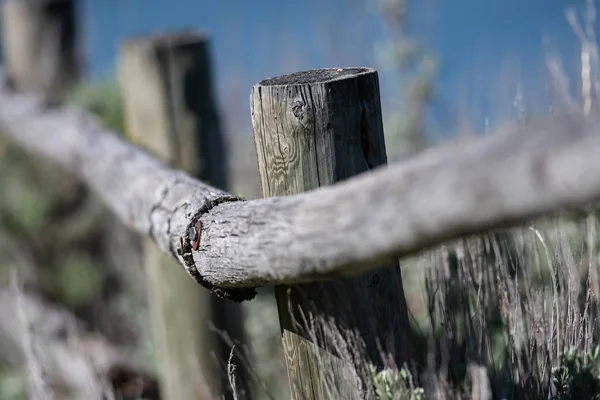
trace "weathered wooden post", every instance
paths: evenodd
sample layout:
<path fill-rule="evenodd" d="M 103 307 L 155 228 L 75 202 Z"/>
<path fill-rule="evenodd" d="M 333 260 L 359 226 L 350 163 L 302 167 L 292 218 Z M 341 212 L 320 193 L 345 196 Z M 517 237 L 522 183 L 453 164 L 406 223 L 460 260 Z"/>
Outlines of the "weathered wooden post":
<path fill-rule="evenodd" d="M 378 73 L 371 68 L 347 68 L 306 71 L 264 80 L 253 87 L 251 95 L 251 111 L 263 196 L 290 195 L 332 184 L 386 163 L 386 158 L 379 93 Z M 287 287 L 281 286 L 275 288 L 291 391 L 294 399 L 360 398 L 371 389 L 366 377 L 358 353 L 369 358 L 376 365 L 383 365 L 382 352 L 401 366 L 408 356 L 407 339 L 408 319 L 399 266 L 395 263 L 387 268 L 357 277 Z"/>
<path fill-rule="evenodd" d="M 128 136 L 135 143 L 151 151 L 164 161 L 220 188 L 227 188 L 227 165 L 224 145 L 212 88 L 211 68 L 207 38 L 197 31 L 180 33 L 133 38 L 123 41 L 120 58 L 120 74 L 123 91 Z M 219 387 L 219 380 L 227 377 L 215 367 L 215 352 L 219 361 L 226 363 L 229 350 L 220 345 L 209 329 L 209 321 L 213 321 L 218 328 L 227 331 L 232 338 L 242 339 L 242 310 L 237 304 L 216 298 L 186 275 L 182 267 L 160 252 L 149 240 L 145 245 L 146 270 L 149 278 L 149 291 L 161 376 L 163 398 L 170 400 L 213 398 L 221 389 L 226 393 L 227 387 Z"/>
<path fill-rule="evenodd" d="M 22 91 L 33 91 L 45 94 L 51 101 L 60 101 L 72 84 L 80 79 L 82 70 L 77 31 L 75 0 L 4 0 L 1 5 L 2 15 L 2 29 L 4 64 L 9 82 Z"/>

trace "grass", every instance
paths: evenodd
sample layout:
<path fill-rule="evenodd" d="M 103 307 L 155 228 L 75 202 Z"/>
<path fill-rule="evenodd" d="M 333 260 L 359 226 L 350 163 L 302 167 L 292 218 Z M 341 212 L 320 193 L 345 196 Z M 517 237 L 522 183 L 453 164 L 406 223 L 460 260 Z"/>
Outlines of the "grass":
<path fill-rule="evenodd" d="M 600 396 L 598 354 L 598 333 L 600 326 L 596 321 L 600 302 L 595 294 L 598 271 L 597 243 L 587 242 L 598 235 L 590 235 L 589 219 L 565 215 L 557 216 L 529 223 L 517 228 L 461 239 L 429 251 L 410 260 L 402 260 L 405 281 L 416 289 L 406 295 L 413 320 L 411 335 L 412 365 L 399 368 L 392 364 L 376 368 L 365 356 L 359 339 L 341 334 L 341 329 L 322 317 L 304 313 L 314 329 L 309 334 L 315 342 L 334 344 L 332 351 L 349 360 L 363 360 L 345 378 L 350 387 L 357 379 L 372 383 L 371 389 L 355 385 L 349 390 L 333 383 L 326 367 L 322 377 L 327 399 L 360 398 L 365 390 L 370 392 L 369 398 L 382 399 L 462 398 L 479 399 L 503 398 L 512 399 L 580 399 Z M 328 362 L 321 360 L 323 368 Z"/>
<path fill-rule="evenodd" d="M 597 300 L 592 289 L 596 266 L 591 267 L 587 252 L 571 247 L 570 243 L 579 243 L 586 249 L 588 245 L 580 230 L 567 230 L 572 221 L 553 220 L 497 234 L 465 239 L 430 253 L 423 277 L 425 289 L 425 313 L 429 321 L 426 332 L 417 335 L 416 342 L 420 342 L 428 357 L 419 361 L 418 373 L 427 393 L 435 393 L 445 398 L 465 397 L 472 392 L 474 387 L 487 387 L 493 398 L 555 398 L 560 391 L 553 381 L 553 371 L 564 366 L 564 354 L 569 351 L 579 354 L 587 354 L 597 340 Z M 598 377 L 598 365 L 589 370 Z M 474 369 L 481 371 L 476 377 L 473 373 Z M 568 368 L 567 375 L 574 371 Z"/>

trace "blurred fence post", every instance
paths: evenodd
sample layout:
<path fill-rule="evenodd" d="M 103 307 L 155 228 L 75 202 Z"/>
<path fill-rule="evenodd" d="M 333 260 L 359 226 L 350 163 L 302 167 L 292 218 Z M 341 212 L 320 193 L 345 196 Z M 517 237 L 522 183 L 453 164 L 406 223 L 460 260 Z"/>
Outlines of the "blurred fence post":
<path fill-rule="evenodd" d="M 349 68 L 308 71 L 264 80 L 253 87 L 251 95 L 251 112 L 262 187 L 263 197 L 295 194 L 338 182 L 386 163 L 377 71 L 365 68 Z M 356 277 L 292 286 L 279 286 L 275 288 L 291 392 L 294 399 L 361 398 L 372 390 L 365 372 L 364 355 L 381 368 L 383 362 L 380 349 L 400 365 L 407 360 L 408 319 L 399 266 L 396 262 L 388 267 Z"/>
<path fill-rule="evenodd" d="M 122 86 L 128 137 L 135 143 L 149 150 L 164 161 L 220 188 L 227 189 L 227 164 L 223 137 L 213 94 L 210 58 L 207 39 L 203 34 L 195 32 L 178 33 L 128 39 L 122 43 L 120 58 L 120 81 Z M 219 299 L 200 286 L 171 258 L 165 255 L 150 241 L 146 241 L 144 247 L 150 299 L 163 395 L 166 400 L 202 399 L 228 392 L 226 366 L 229 351 L 209 329 L 209 320 L 235 339 L 243 340 L 243 318 L 240 305 Z M 242 376 L 237 389 L 243 389 L 245 382 Z"/>
<path fill-rule="evenodd" d="M 81 78 L 82 66 L 79 50 L 76 5 L 76 0 L 4 0 L 1 5 L 2 15 L 3 61 L 9 82 L 16 88 L 22 91 L 33 91 L 45 94 L 49 100 L 58 101 L 63 100 L 67 90 Z"/>

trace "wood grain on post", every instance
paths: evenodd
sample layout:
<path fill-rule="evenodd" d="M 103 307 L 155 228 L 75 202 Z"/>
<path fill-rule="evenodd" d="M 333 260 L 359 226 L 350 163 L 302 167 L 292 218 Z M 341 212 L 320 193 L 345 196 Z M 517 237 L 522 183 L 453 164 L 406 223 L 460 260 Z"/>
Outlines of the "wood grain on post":
<path fill-rule="evenodd" d="M 75 0 L 4 0 L 0 6 L 2 11 L 3 58 L 9 80 L 14 87 L 21 91 L 30 91 L 45 94 L 49 100 L 56 101 L 63 100 L 66 92 L 72 84 L 80 79 L 82 68 L 77 39 L 77 30 Z"/>
<path fill-rule="evenodd" d="M 211 69 L 207 38 L 199 32 L 184 32 L 175 34 L 127 39 L 122 45 L 120 63 L 128 137 L 135 143 L 151 151 L 164 161 L 220 188 L 227 188 L 227 164 L 222 133 L 212 92 Z M 214 394 L 225 390 L 226 374 L 216 366 L 214 356 L 222 364 L 226 364 L 230 349 L 224 347 L 209 329 L 209 322 L 213 322 L 218 329 L 225 330 L 233 339 L 242 339 L 242 316 L 240 305 L 213 296 L 185 273 L 174 260 L 163 253 L 150 240 L 145 245 L 146 266 L 149 279 L 149 294 L 152 307 L 164 398 L 173 400 L 213 398 Z"/>
<path fill-rule="evenodd" d="M 264 197 L 295 194 L 338 182 L 386 163 L 377 71 L 369 68 L 347 68 L 307 71 L 265 80 L 253 87 L 251 97 L 252 122 Z M 356 277 L 294 286 L 279 286 L 275 289 L 292 394 L 295 399 L 321 399 L 333 394 L 335 398 L 360 398 L 359 390 L 371 390 L 360 370 L 366 366 L 347 362 L 362 352 L 376 365 L 382 365 L 381 350 L 400 365 L 407 360 L 407 341 L 408 319 L 399 266 L 395 261 L 386 268 Z"/>

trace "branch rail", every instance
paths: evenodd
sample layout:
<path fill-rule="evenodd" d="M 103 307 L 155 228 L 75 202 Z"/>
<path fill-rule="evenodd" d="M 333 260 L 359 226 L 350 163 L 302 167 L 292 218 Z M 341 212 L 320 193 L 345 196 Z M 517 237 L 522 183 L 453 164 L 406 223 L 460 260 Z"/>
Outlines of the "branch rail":
<path fill-rule="evenodd" d="M 7 85 L 0 86 L 0 129 L 5 136 L 35 154 L 50 159 L 80 176 L 129 227 L 155 240 L 159 247 L 176 258 L 197 281 L 220 296 L 240 301 L 254 297 L 254 286 L 303 283 L 337 276 L 347 276 L 377 268 L 399 257 L 414 253 L 453 238 L 509 225 L 562 208 L 582 206 L 600 198 L 600 148 L 599 118 L 567 115 L 529 124 L 525 127 L 507 127 L 492 135 L 430 149 L 400 164 L 378 168 L 337 184 L 297 195 L 246 201 L 195 179 L 180 171 L 170 168 L 100 125 L 94 117 L 73 107 L 49 107 L 42 97 L 12 91 Z M 201 221 L 198 251 L 193 250 L 189 232 Z"/>

